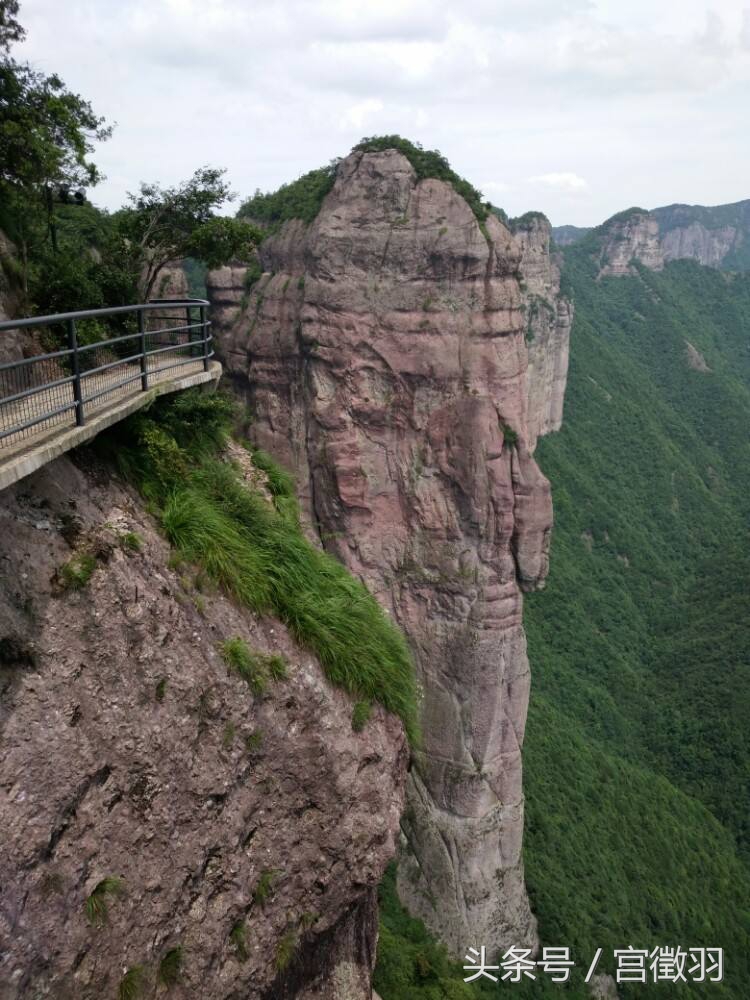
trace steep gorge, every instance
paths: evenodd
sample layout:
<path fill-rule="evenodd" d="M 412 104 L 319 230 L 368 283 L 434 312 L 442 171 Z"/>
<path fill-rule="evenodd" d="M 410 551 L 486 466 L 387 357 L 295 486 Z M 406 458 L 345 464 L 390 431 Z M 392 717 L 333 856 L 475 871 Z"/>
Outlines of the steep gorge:
<path fill-rule="evenodd" d="M 208 276 L 219 350 L 237 392 L 253 414 L 252 439 L 296 472 L 306 520 L 322 544 L 368 585 L 409 638 L 423 686 L 423 741 L 413 760 L 402 827 L 399 894 L 457 956 L 471 943 L 493 947 L 536 943 L 536 928 L 526 895 L 521 852 L 523 821 L 521 754 L 529 690 L 529 668 L 522 622 L 522 593 L 544 586 L 552 521 L 549 486 L 531 455 L 538 434 L 560 427 L 571 311 L 559 294 L 559 271 L 549 255 L 549 225 L 537 216 L 520 221 L 516 235 L 491 213 L 481 225 L 468 205 L 446 181 L 418 177 L 406 157 L 395 150 L 355 152 L 339 164 L 335 182 L 312 225 L 290 220 L 260 247 L 262 275 L 248 290 L 244 268 L 225 268 Z"/>

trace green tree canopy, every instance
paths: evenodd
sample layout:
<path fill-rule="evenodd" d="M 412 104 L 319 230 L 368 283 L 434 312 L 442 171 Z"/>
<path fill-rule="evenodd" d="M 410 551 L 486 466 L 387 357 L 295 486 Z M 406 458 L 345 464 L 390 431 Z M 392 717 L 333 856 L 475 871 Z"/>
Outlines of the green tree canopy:
<path fill-rule="evenodd" d="M 129 195 L 128 205 L 115 215 L 114 253 L 129 265 L 141 296 L 148 299 L 162 270 L 170 261 L 191 257 L 203 261 L 210 267 L 219 266 L 234 258 L 245 259 L 251 256 L 262 234 L 251 224 L 240 220 L 217 216 L 216 209 L 233 197 L 224 179 L 225 170 L 203 166 L 190 179 L 170 188 L 163 188 L 156 184 L 142 184 L 138 193 Z"/>

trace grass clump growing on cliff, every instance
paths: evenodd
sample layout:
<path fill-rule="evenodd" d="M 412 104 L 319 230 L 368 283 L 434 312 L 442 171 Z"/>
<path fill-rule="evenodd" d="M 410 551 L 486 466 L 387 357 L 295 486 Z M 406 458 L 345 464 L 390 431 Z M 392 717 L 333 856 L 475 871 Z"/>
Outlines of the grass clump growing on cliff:
<path fill-rule="evenodd" d="M 229 938 L 235 949 L 239 962 L 245 962 L 250 955 L 247 948 L 246 929 L 244 921 L 238 921 L 233 926 L 230 932 Z"/>
<path fill-rule="evenodd" d="M 352 715 L 352 729 L 356 732 L 361 732 L 371 717 L 372 711 L 372 704 L 368 701 L 360 701 L 355 704 Z"/>
<path fill-rule="evenodd" d="M 118 1000 L 137 1000 L 143 993 L 145 985 L 145 971 L 143 966 L 137 965 L 128 969 L 120 982 L 118 989 Z"/>
<path fill-rule="evenodd" d="M 85 901 L 85 912 L 89 923 L 95 926 L 103 926 L 107 922 L 109 910 L 109 902 L 111 898 L 119 896 L 124 892 L 124 884 L 122 879 L 114 876 L 108 876 L 101 880 L 94 888 Z"/>
<path fill-rule="evenodd" d="M 273 506 L 243 482 L 233 466 L 214 457 L 225 439 L 232 413 L 222 397 L 186 392 L 173 399 L 161 399 L 146 413 L 138 413 L 109 433 L 116 438 L 116 453 L 122 469 L 157 507 L 168 539 L 186 561 L 200 565 L 210 579 L 255 612 L 277 614 L 299 642 L 315 652 L 329 680 L 359 699 L 376 701 L 401 718 L 412 741 L 417 737 L 416 685 L 410 655 L 404 639 L 366 588 L 332 557 L 311 545 L 286 511 L 277 507 L 278 500 L 289 497 L 289 483 L 278 469 Z M 236 645 L 222 652 L 253 686 L 254 666 Z M 280 671 L 278 665 L 266 664 L 267 672 Z"/>
<path fill-rule="evenodd" d="M 135 553 L 141 551 L 143 543 L 141 536 L 135 532 L 130 531 L 121 535 L 119 539 L 119 543 L 124 550 Z"/>
<path fill-rule="evenodd" d="M 238 674 L 247 683 L 254 695 L 259 696 L 265 693 L 268 686 L 269 674 L 266 664 L 266 658 L 250 649 L 246 642 L 241 637 L 235 637 L 222 643 L 220 649 L 222 656 L 230 669 Z"/>
<path fill-rule="evenodd" d="M 58 572 L 61 585 L 64 589 L 73 590 L 83 589 L 88 583 L 96 567 L 96 558 L 91 553 L 78 553 L 60 567 Z"/>
<path fill-rule="evenodd" d="M 158 974 L 158 981 L 162 984 L 168 987 L 176 984 L 179 980 L 183 962 L 183 947 L 179 945 L 166 952 L 159 963 Z"/>
<path fill-rule="evenodd" d="M 273 891 L 273 887 L 277 877 L 282 873 L 276 869 L 267 869 L 262 872 L 259 879 L 253 894 L 253 898 L 254 902 L 263 907 L 271 896 Z"/>
<path fill-rule="evenodd" d="M 276 969 L 280 972 L 285 970 L 290 964 L 295 954 L 298 941 L 298 937 L 296 932 L 293 928 L 289 928 L 279 941 L 277 945 L 275 957 L 275 963 Z"/>

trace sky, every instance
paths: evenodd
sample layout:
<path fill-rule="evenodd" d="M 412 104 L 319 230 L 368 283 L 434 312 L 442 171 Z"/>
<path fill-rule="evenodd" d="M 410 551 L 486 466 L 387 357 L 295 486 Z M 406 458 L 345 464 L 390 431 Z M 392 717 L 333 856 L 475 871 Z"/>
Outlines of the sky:
<path fill-rule="evenodd" d="M 63 0 L 21 0 L 20 18 L 29 36 L 13 53 L 41 70 L 58 74 L 116 128 L 93 157 L 107 177 L 91 194 L 94 203 L 114 210 L 143 180 L 175 185 L 203 165 L 224 167 L 238 201 L 258 189 L 268 191 L 346 153 L 363 136 L 397 133 L 443 153 L 455 169 L 512 216 L 533 209 L 545 212 L 554 224 L 594 225 L 632 204 L 650 208 L 674 202 L 720 204 L 750 197 L 750 0 L 374 0 Z"/>

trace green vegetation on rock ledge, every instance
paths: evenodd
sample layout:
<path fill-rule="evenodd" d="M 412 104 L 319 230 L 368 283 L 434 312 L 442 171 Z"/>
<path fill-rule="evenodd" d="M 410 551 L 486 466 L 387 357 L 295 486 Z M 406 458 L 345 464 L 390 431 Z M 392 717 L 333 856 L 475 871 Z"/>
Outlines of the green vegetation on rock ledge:
<path fill-rule="evenodd" d="M 276 232 L 286 220 L 299 219 L 308 224 L 316 218 L 325 197 L 333 187 L 339 160 L 333 160 L 329 165 L 309 172 L 292 182 L 283 185 L 274 192 L 264 193 L 258 191 L 240 206 L 237 216 L 263 226 L 268 233 Z M 419 179 L 434 178 L 449 182 L 457 193 L 466 200 L 480 223 L 484 222 L 490 211 L 489 203 L 484 201 L 480 192 L 467 180 L 454 171 L 445 157 L 438 150 L 426 150 L 421 146 L 397 135 L 364 137 L 352 151 L 381 151 L 395 148 L 408 159 Z"/>
<path fill-rule="evenodd" d="M 135 483 L 157 511 L 169 540 L 183 558 L 202 567 L 207 576 L 243 604 L 260 613 L 274 614 L 284 621 L 298 641 L 314 651 L 329 679 L 359 700 L 374 700 L 401 718 L 411 740 L 417 737 L 416 686 L 411 658 L 404 639 L 368 591 L 333 558 L 312 546 L 303 536 L 297 519 L 291 478 L 276 468 L 271 476 L 273 503 L 245 484 L 237 467 L 219 457 L 226 441 L 234 406 L 225 396 L 194 391 L 160 401 L 115 427 L 102 439 L 104 453 L 115 453 L 122 472 Z M 276 663 L 265 664 L 268 675 L 280 677 L 283 672 Z M 259 463 L 269 468 L 272 460 L 263 454 Z M 234 645 L 228 655 L 238 654 Z"/>
<path fill-rule="evenodd" d="M 445 156 L 437 150 L 426 150 L 418 143 L 414 143 L 397 135 L 365 137 L 353 149 L 360 151 L 381 151 L 389 149 L 396 149 L 408 159 L 420 180 L 430 178 L 440 179 L 450 183 L 454 189 L 470 206 L 478 221 L 483 222 L 489 214 L 489 203 L 485 202 L 480 192 L 467 180 L 456 173 Z"/>

